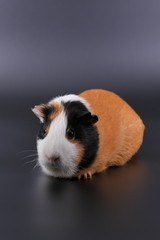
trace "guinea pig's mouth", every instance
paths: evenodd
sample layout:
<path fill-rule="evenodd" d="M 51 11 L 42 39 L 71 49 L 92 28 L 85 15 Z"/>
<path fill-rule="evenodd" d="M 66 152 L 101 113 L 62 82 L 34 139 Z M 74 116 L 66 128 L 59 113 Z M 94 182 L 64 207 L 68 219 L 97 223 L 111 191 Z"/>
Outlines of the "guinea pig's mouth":
<path fill-rule="evenodd" d="M 46 167 L 49 169 L 54 169 L 52 170 L 57 169 L 62 169 L 63 167 L 61 163 L 62 162 L 58 162 L 54 163 L 56 162 L 52 163 L 54 162 L 48 162 L 48 160 L 45 164 L 45 168 Z"/>
<path fill-rule="evenodd" d="M 52 164 L 47 162 L 44 164 L 42 164 L 42 168 L 43 170 L 47 170 L 47 173 L 49 173 L 49 175 L 52 175 L 52 173 L 58 173 L 59 171 L 59 173 L 63 171 L 63 166 L 62 168 L 61 164 L 52 165 Z"/>
<path fill-rule="evenodd" d="M 42 163 L 41 164 L 42 170 L 48 175 L 56 177 L 73 177 L 71 176 L 75 173 L 76 169 L 74 167 L 74 169 L 69 166 L 62 164 L 64 163 L 60 161 L 55 164 L 51 164 L 53 163 L 46 161 Z"/>

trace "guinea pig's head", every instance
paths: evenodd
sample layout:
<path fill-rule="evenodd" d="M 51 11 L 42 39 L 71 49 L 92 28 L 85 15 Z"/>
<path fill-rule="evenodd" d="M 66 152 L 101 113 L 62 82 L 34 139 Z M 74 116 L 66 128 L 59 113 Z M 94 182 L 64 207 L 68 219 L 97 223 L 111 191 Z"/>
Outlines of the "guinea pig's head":
<path fill-rule="evenodd" d="M 40 120 L 41 124 L 40 130 L 37 137 L 37 144 L 38 160 L 41 167 L 43 171 L 47 174 L 51 176 L 58 177 L 71 177 L 79 171 L 89 166 L 93 161 L 96 156 L 97 151 L 98 147 L 98 134 L 96 126 L 94 125 L 98 120 L 98 116 L 91 114 L 89 105 L 84 99 L 76 95 L 67 95 L 55 98 L 47 104 L 43 104 L 36 106 L 31 110 L 37 115 Z"/>

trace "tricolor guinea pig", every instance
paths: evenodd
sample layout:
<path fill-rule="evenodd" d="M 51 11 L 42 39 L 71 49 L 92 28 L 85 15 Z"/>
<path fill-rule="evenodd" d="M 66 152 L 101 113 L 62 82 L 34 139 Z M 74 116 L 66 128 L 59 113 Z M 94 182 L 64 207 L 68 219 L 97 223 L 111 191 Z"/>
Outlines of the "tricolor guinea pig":
<path fill-rule="evenodd" d="M 91 178 L 93 174 L 101 172 L 113 165 L 122 166 L 136 153 L 142 144 L 144 131 L 144 125 L 141 119 L 131 107 L 127 103 L 114 93 L 104 90 L 95 89 L 85 91 L 77 95 L 72 94 L 56 97 L 46 104 L 42 104 L 35 106 L 32 110 L 40 120 L 41 126 L 37 139 L 37 143 L 38 161 L 43 171 L 48 175 L 55 177 L 65 178 L 78 177 Z"/>

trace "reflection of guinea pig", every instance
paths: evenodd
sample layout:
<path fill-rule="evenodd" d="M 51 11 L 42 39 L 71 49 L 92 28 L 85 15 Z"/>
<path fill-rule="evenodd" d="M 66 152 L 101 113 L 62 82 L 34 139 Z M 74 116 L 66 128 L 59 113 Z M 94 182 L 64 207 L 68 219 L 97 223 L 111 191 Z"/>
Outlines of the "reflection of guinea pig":
<path fill-rule="evenodd" d="M 57 97 L 50 101 L 49 103 L 36 106 L 31 110 L 38 116 L 41 122 L 41 128 L 39 132 L 37 141 L 38 159 L 40 165 L 43 171 L 47 174 L 56 177 L 76 177 L 81 178 L 83 175 L 85 178 L 89 178 L 95 173 L 100 172 L 113 165 L 123 165 L 137 152 L 143 141 L 144 126 L 142 120 L 128 104 L 114 93 L 104 90 L 95 89 L 86 91 L 78 95 L 73 95 L 73 94 Z"/>

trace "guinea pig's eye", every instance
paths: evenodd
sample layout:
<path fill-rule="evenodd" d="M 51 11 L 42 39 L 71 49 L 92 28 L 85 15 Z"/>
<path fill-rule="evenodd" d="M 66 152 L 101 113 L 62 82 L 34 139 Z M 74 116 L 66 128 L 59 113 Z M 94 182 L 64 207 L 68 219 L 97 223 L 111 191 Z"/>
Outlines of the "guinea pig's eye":
<path fill-rule="evenodd" d="M 44 129 L 43 132 L 43 137 L 46 137 L 47 133 L 46 129 Z"/>
<path fill-rule="evenodd" d="M 73 139 L 75 137 L 75 133 L 73 129 L 67 129 L 67 130 L 66 134 L 68 139 Z"/>
<path fill-rule="evenodd" d="M 44 139 L 47 135 L 47 130 L 45 128 L 42 133 Z"/>
<path fill-rule="evenodd" d="M 43 124 L 41 124 L 41 127 L 38 134 L 38 138 L 40 139 L 44 139 L 45 138 L 47 134 L 47 130 L 45 125 Z"/>

